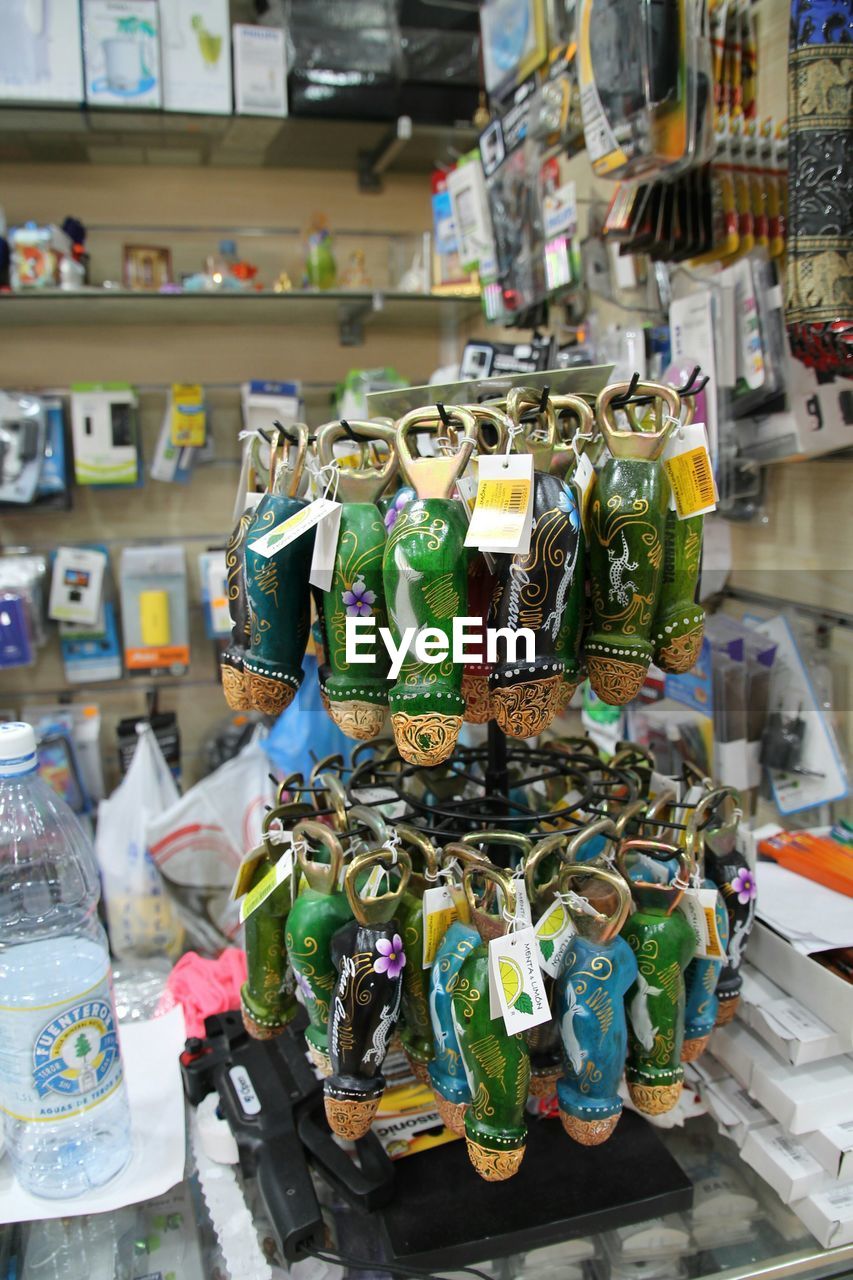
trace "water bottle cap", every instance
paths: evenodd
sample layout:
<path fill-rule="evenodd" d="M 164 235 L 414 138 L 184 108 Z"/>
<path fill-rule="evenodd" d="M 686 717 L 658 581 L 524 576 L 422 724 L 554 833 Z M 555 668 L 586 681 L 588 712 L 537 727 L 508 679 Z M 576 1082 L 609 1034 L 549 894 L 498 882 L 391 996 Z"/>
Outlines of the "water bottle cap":
<path fill-rule="evenodd" d="M 23 722 L 0 723 L 0 776 L 11 776 L 31 771 L 37 766 L 36 739 L 32 726 Z"/>

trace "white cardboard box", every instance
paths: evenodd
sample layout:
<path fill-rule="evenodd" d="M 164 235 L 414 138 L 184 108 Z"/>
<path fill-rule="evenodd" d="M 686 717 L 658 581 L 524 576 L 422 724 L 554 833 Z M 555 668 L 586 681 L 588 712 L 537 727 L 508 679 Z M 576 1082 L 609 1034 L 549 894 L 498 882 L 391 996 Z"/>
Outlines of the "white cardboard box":
<path fill-rule="evenodd" d="M 853 1120 L 853 1061 L 848 1057 L 838 1057 L 826 1061 L 795 1067 L 775 1060 L 768 1062 L 764 1059 L 755 1062 L 749 1087 L 750 1092 L 791 1134 L 798 1135 L 808 1133 L 826 1126 Z"/>
<path fill-rule="evenodd" d="M 761 1006 L 754 1006 L 750 1011 L 749 1024 L 759 1037 L 785 1060 L 794 1065 L 801 1065 L 833 1058 L 844 1053 L 839 1036 L 821 1020 L 814 1015 L 794 997 L 784 996 Z"/>
<path fill-rule="evenodd" d="M 0 41 L 0 101 L 80 104 L 84 99 L 80 13 L 79 0 L 5 0 L 0 15 L 2 34 Z"/>
<path fill-rule="evenodd" d="M 833 1177 L 840 1180 L 853 1179 L 853 1121 L 846 1121 L 803 1135 L 803 1143 L 811 1153 Z"/>
<path fill-rule="evenodd" d="M 749 956 L 751 963 L 784 989 L 789 994 L 796 998 L 839 1035 L 842 1051 L 848 1053 L 853 1049 L 853 986 L 829 971 L 810 957 L 801 955 L 778 934 L 757 920 L 750 937 Z"/>
<path fill-rule="evenodd" d="M 706 1083 L 702 1088 L 702 1096 L 710 1113 L 725 1129 L 728 1136 L 739 1146 L 744 1142 L 747 1135 L 753 1128 L 773 1125 L 773 1119 L 734 1078 L 729 1077 L 723 1080 Z"/>
<path fill-rule="evenodd" d="M 827 1176 L 824 1170 L 799 1140 L 786 1133 L 779 1124 L 773 1126 L 752 1129 L 747 1135 L 741 1150 L 741 1158 L 765 1181 L 775 1190 L 785 1204 L 801 1199 L 820 1189 Z"/>
<path fill-rule="evenodd" d="M 286 48 L 284 32 L 276 28 L 237 24 L 233 26 L 234 88 L 235 114 L 280 117 L 287 116 Z"/>
<path fill-rule="evenodd" d="M 738 1011 L 747 1023 L 751 1024 L 753 1008 L 761 1007 L 783 997 L 784 991 L 760 971 L 751 965 L 745 963 L 741 969 L 742 986 L 741 995 L 741 1002 Z"/>
<path fill-rule="evenodd" d="M 175 111 L 230 115 L 232 111 L 231 34 L 228 0 L 169 0 L 160 7 L 163 104 L 166 111 Z"/>
<path fill-rule="evenodd" d="M 709 1047 L 711 1052 L 727 1069 L 744 1088 L 751 1091 L 753 1076 L 757 1064 L 762 1063 L 770 1067 L 781 1065 L 771 1052 L 748 1029 L 741 1021 L 736 1020 L 728 1025 L 716 1028 L 712 1035 Z"/>
<path fill-rule="evenodd" d="M 853 1243 L 853 1182 L 816 1192 L 792 1205 L 793 1210 L 824 1248 L 832 1248 Z"/>
<path fill-rule="evenodd" d="M 84 61 L 87 104 L 131 108 L 159 108 L 163 103 L 160 64 L 159 9 L 157 0 L 83 0 Z"/>

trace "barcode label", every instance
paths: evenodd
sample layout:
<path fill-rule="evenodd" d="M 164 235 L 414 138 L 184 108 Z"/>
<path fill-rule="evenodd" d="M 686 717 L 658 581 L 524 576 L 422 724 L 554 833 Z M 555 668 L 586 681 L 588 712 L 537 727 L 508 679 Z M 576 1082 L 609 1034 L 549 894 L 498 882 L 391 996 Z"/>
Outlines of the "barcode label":
<path fill-rule="evenodd" d="M 481 483 L 477 501 L 480 508 L 516 515 L 525 513 L 531 489 L 529 482 L 522 480 L 507 481 L 499 480 L 488 480 Z"/>
<path fill-rule="evenodd" d="M 673 502 L 679 519 L 683 519 L 713 511 L 716 506 L 716 491 L 713 472 L 703 424 L 692 424 L 676 431 L 668 443 L 662 458 L 664 468 L 671 486 Z"/>
<path fill-rule="evenodd" d="M 532 519 L 533 475 L 533 458 L 529 453 L 500 456 L 485 456 L 479 459 L 477 493 L 465 545 L 482 551 L 524 555 L 528 554 Z"/>

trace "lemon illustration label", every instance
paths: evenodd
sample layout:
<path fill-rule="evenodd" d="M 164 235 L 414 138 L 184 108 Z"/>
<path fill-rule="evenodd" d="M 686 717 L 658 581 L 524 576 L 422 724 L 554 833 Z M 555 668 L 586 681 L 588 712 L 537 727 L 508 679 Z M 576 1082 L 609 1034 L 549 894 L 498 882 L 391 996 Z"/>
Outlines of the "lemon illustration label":
<path fill-rule="evenodd" d="M 542 916 L 536 926 L 536 934 L 540 967 L 551 977 L 556 977 L 560 974 L 568 945 L 575 932 L 571 917 L 562 901 L 558 898 Z"/>
<path fill-rule="evenodd" d="M 525 1031 L 550 1019 L 550 1011 L 538 957 L 538 946 L 533 928 L 527 927 L 514 931 L 503 937 L 491 940 L 489 944 L 489 970 L 490 1012 L 493 1019 L 502 1016 L 507 1030 L 510 1034 Z"/>

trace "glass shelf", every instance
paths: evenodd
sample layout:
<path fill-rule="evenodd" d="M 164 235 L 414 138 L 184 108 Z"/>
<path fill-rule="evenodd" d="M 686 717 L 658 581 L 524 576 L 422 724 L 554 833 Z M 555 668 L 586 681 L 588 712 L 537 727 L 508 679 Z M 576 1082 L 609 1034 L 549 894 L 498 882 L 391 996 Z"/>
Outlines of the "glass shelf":
<path fill-rule="evenodd" d="M 477 318 L 481 311 L 478 296 L 411 294 L 377 291 L 334 290 L 322 292 L 295 290 L 281 294 L 274 291 L 166 294 L 111 290 L 74 291 L 42 290 L 25 293 L 0 295 L 0 325 L 49 325 L 222 324 L 249 323 L 263 325 L 369 324 L 378 328 L 431 328 L 446 324 L 451 326 Z"/>

